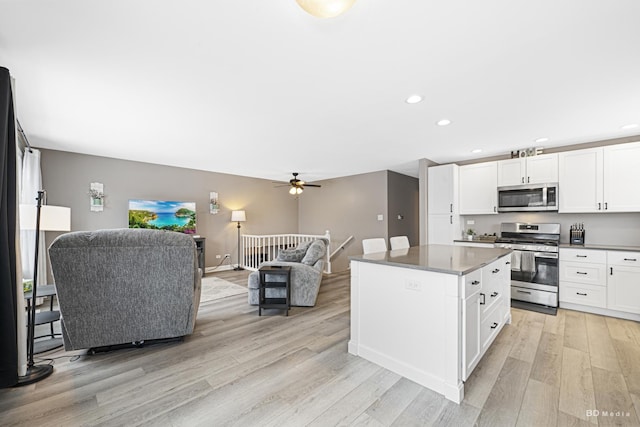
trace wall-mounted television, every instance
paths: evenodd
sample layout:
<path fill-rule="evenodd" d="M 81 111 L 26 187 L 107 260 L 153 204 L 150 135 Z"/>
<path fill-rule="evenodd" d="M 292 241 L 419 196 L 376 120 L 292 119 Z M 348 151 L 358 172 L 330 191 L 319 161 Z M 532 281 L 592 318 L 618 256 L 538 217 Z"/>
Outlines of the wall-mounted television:
<path fill-rule="evenodd" d="M 166 230 L 180 232 L 188 234 L 195 234 L 196 230 L 196 202 L 145 200 L 129 200 L 129 228 L 142 228 Z"/>

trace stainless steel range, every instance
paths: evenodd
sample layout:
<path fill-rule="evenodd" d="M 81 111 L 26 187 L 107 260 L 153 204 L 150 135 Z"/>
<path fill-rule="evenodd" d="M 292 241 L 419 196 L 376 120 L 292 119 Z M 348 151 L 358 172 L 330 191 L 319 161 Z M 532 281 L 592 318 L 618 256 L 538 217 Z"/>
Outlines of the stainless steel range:
<path fill-rule="evenodd" d="M 501 223 L 501 236 L 496 241 L 496 247 L 508 248 L 513 250 L 511 262 L 511 292 L 512 306 L 538 311 L 551 314 L 556 314 L 558 305 L 558 289 L 559 279 L 558 260 L 560 233 L 560 224 L 552 223 L 533 224 L 529 223 Z"/>

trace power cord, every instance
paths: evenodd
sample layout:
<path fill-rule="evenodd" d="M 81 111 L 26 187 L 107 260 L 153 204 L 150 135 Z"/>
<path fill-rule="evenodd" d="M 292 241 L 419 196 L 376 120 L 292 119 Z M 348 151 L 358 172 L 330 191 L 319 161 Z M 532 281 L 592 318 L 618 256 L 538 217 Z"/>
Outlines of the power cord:
<path fill-rule="evenodd" d="M 212 270 L 210 272 L 214 271 L 218 268 L 224 263 L 226 259 L 230 259 L 228 260 L 231 261 L 231 257 L 229 255 L 225 255 L 218 265 L 212 268 Z"/>

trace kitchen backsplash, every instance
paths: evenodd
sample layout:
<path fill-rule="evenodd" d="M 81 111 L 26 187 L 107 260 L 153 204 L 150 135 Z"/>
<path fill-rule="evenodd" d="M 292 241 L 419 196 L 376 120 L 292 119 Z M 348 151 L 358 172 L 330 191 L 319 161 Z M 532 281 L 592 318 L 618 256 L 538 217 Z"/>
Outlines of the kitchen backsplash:
<path fill-rule="evenodd" d="M 495 215 L 466 215 L 462 217 L 462 225 L 464 230 L 471 228 L 479 234 L 488 233 L 486 234 L 500 233 L 500 223 L 505 222 L 561 223 L 561 243 L 569 243 L 569 231 L 572 224 L 583 222 L 587 244 L 617 245 L 624 246 L 640 246 L 640 213 L 621 213 L 567 214 L 537 212 L 523 213 L 503 213 Z M 472 220 L 476 223 L 472 225 L 467 224 L 467 220 Z"/>

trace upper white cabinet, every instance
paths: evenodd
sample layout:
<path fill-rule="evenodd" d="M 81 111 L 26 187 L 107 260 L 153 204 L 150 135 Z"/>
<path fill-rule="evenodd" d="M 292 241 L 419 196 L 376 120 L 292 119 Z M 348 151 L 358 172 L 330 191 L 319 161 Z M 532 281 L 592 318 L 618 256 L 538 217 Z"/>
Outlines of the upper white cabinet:
<path fill-rule="evenodd" d="M 472 214 L 492 214 L 497 213 L 497 161 L 460 166 L 459 171 L 459 213 L 463 215 Z"/>
<path fill-rule="evenodd" d="M 553 183 L 558 182 L 558 153 L 551 153 L 528 157 L 497 161 L 498 175 L 498 186 L 508 186 L 526 184 L 536 184 Z"/>
<path fill-rule="evenodd" d="M 453 244 L 453 240 L 461 238 L 461 230 L 458 201 L 459 179 L 459 166 L 452 164 L 447 165 L 428 167 L 428 193 L 427 197 L 428 203 L 427 228 L 428 244 Z"/>
<path fill-rule="evenodd" d="M 559 212 L 597 212 L 602 209 L 603 179 L 603 148 L 596 148 L 565 152 L 559 153 Z"/>
<path fill-rule="evenodd" d="M 627 212 L 640 211 L 640 191 L 635 190 L 640 187 L 640 170 L 637 166 L 640 162 L 640 141 L 635 143 L 623 144 L 559 153 L 559 212 L 563 213 L 578 212 Z"/>
<path fill-rule="evenodd" d="M 458 170 L 459 166 L 454 164 L 428 167 L 428 214 L 447 214 L 458 213 Z"/>
<path fill-rule="evenodd" d="M 604 180 L 603 184 L 604 192 L 604 208 L 606 211 L 619 212 L 625 212 L 640 211 L 640 142 L 616 145 L 604 147 Z"/>

